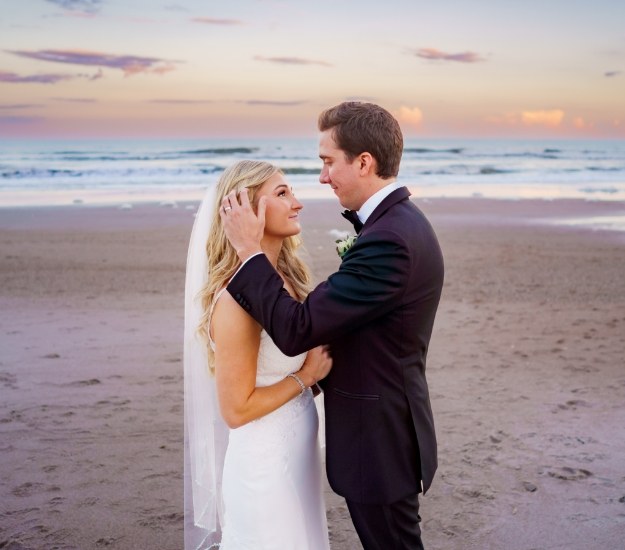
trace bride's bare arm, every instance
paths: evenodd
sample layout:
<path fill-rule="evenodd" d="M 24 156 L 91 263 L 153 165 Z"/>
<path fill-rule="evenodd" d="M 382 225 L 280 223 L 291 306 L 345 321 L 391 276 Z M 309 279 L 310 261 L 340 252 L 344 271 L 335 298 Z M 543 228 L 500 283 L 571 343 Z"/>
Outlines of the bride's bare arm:
<path fill-rule="evenodd" d="M 236 428 L 272 412 L 301 393 L 300 385 L 292 377 L 288 377 L 273 385 L 264 387 L 256 387 L 257 363 L 261 329 L 254 319 L 247 314 L 226 291 L 220 298 L 215 307 L 212 318 L 212 333 L 215 344 L 215 368 L 216 382 L 221 414 L 230 428 Z M 327 375 L 332 363 L 326 350 L 317 349 L 310 353 L 301 369 L 296 374 L 308 388 Z"/>

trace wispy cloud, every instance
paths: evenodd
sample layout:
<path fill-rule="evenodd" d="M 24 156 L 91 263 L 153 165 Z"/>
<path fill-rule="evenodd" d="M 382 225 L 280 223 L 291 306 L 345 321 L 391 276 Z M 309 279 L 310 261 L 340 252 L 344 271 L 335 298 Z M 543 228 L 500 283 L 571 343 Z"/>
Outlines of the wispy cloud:
<path fill-rule="evenodd" d="M 301 105 L 307 103 L 307 101 L 299 100 L 284 101 L 266 100 L 258 100 L 253 99 L 240 101 L 238 102 L 253 106 L 269 106 L 288 107 Z"/>
<path fill-rule="evenodd" d="M 8 115 L 6 116 L 0 116 L 0 126 L 4 125 L 17 124 L 28 124 L 36 122 L 43 120 L 43 117 L 27 116 L 14 116 Z"/>
<path fill-rule="evenodd" d="M 192 105 L 213 103 L 213 100 L 199 100 L 177 99 L 152 99 L 147 101 L 148 103 L 165 104 L 178 104 L 182 105 L 187 104 Z"/>
<path fill-rule="evenodd" d="M 96 103 L 97 101 L 96 99 L 90 98 L 83 98 L 61 97 L 52 97 L 51 100 L 60 102 L 73 103 Z"/>
<path fill-rule="evenodd" d="M 308 102 L 304 100 L 289 100 L 285 101 L 252 99 L 244 100 L 221 100 L 217 101 L 213 100 L 202 100 L 180 99 L 152 99 L 150 100 L 146 100 L 147 103 L 175 105 L 194 105 L 211 104 L 225 102 L 231 102 L 253 106 L 269 106 L 286 107 L 299 106 Z"/>
<path fill-rule="evenodd" d="M 466 63 L 473 63 L 485 61 L 483 57 L 477 53 L 469 51 L 457 53 L 447 53 L 434 48 L 421 48 L 413 52 L 417 57 L 429 60 L 440 61 L 446 61 Z"/>
<path fill-rule="evenodd" d="M 368 102 L 374 102 L 379 100 L 375 97 L 369 96 L 350 96 L 344 98 L 344 101 Z"/>
<path fill-rule="evenodd" d="M 45 0 L 67 11 L 76 12 L 92 15 L 98 13 L 103 0 Z"/>
<path fill-rule="evenodd" d="M 240 20 L 223 18 L 203 17 L 196 17 L 191 19 L 192 22 L 211 25 L 218 25 L 229 26 L 240 25 L 244 23 Z"/>
<path fill-rule="evenodd" d="M 264 61 L 281 64 L 296 65 L 318 65 L 328 67 L 332 67 L 332 64 L 324 61 L 308 59 L 304 58 L 292 57 L 276 57 L 254 56 L 254 59 L 258 61 Z"/>
<path fill-rule="evenodd" d="M 622 74 L 622 71 L 618 71 L 608 71 L 604 73 L 604 76 L 608 78 L 610 78 L 618 76 Z"/>
<path fill-rule="evenodd" d="M 15 110 L 35 108 L 43 107 L 43 105 L 41 104 L 0 104 L 0 110 Z"/>
<path fill-rule="evenodd" d="M 11 72 L 0 71 L 0 82 L 11 83 L 28 83 L 51 84 L 55 84 L 58 82 L 75 78 L 75 75 L 54 74 L 50 73 L 46 74 L 42 74 L 21 76 L 15 73 Z"/>
<path fill-rule="evenodd" d="M 15 55 L 27 58 L 58 63 L 112 68 L 122 70 L 125 77 L 141 73 L 149 73 L 162 74 L 175 69 L 175 62 L 153 57 L 145 57 L 130 55 L 118 55 L 79 50 L 38 50 L 34 51 L 20 50 L 5 50 Z"/>

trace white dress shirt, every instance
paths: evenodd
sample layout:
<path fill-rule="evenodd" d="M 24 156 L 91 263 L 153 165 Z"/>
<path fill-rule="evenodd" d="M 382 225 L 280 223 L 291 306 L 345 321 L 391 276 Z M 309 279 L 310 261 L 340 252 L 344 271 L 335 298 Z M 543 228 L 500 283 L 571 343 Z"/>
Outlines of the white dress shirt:
<path fill-rule="evenodd" d="M 364 224 L 368 218 L 379 204 L 389 195 L 394 191 L 404 186 L 402 183 L 394 182 L 387 185 L 372 195 L 362 206 L 357 212 L 359 220 Z"/>

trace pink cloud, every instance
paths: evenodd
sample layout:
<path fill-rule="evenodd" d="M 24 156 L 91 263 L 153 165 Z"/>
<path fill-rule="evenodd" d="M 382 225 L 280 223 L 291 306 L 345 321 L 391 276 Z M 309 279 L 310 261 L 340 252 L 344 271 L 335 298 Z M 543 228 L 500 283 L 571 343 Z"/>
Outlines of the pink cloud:
<path fill-rule="evenodd" d="M 21 76 L 15 73 L 3 71 L 0 71 L 0 82 L 11 83 L 30 83 L 51 84 L 55 84 L 58 82 L 75 78 L 73 75 L 51 74 L 44 74 Z"/>
<path fill-rule="evenodd" d="M 152 73 L 161 75 L 175 70 L 176 68 L 174 63 L 171 62 L 164 65 L 157 67 L 156 67 L 151 71 Z"/>
<path fill-rule="evenodd" d="M 416 56 L 424 59 L 439 61 L 449 61 L 465 63 L 474 63 L 484 61 L 486 60 L 477 53 L 468 51 L 459 53 L 448 53 L 432 48 L 420 48 L 415 53 Z"/>
<path fill-rule="evenodd" d="M 17 56 L 44 61 L 77 65 L 104 67 L 123 70 L 124 76 L 129 76 L 141 73 L 149 73 L 162 74 L 175 69 L 174 62 L 158 58 L 127 55 L 117 55 L 98 52 L 75 50 L 39 50 L 35 51 L 17 50 L 6 50 Z"/>
<path fill-rule="evenodd" d="M 521 113 L 521 122 L 525 125 L 531 126 L 538 125 L 549 127 L 556 127 L 561 124 L 565 113 L 559 109 L 555 109 L 551 110 L 525 111 Z"/>
<path fill-rule="evenodd" d="M 332 67 L 333 65 L 329 63 L 324 61 L 308 59 L 304 58 L 292 57 L 275 57 L 255 56 L 254 59 L 258 61 L 264 61 L 281 64 L 296 65 L 319 65 L 328 67 Z"/>
<path fill-rule="evenodd" d="M 222 25 L 226 26 L 241 25 L 242 21 L 234 19 L 229 19 L 206 17 L 196 17 L 191 19 L 192 22 L 200 23 L 204 24 L 213 25 Z"/>
<path fill-rule="evenodd" d="M 401 106 L 399 110 L 394 112 L 395 115 L 399 122 L 413 127 L 420 127 L 422 123 L 423 119 L 423 114 L 421 110 L 417 107 L 413 107 Z"/>
<path fill-rule="evenodd" d="M 263 100 L 246 100 L 240 102 L 253 106 L 274 106 L 285 107 L 296 106 L 301 105 L 306 103 L 306 101 L 301 101 L 297 100 L 287 101 Z"/>
<path fill-rule="evenodd" d="M 41 104 L 3 104 L 5 105 L 0 105 L 0 110 L 17 110 L 21 109 L 38 108 L 44 106 Z"/>
<path fill-rule="evenodd" d="M 53 97 L 49 99 L 51 99 L 55 101 L 71 103 L 95 103 L 98 101 L 92 98 L 83 98 L 61 97 Z"/>
<path fill-rule="evenodd" d="M 214 102 L 210 100 L 198 100 L 176 99 L 153 99 L 148 101 L 148 103 L 183 105 L 190 105 L 207 104 Z"/>
<path fill-rule="evenodd" d="M 560 109 L 553 109 L 549 110 L 543 110 L 512 112 L 502 114 L 489 117 L 486 120 L 491 123 L 499 125 L 512 126 L 543 126 L 549 128 L 555 128 L 561 126 L 565 116 L 565 112 Z"/>

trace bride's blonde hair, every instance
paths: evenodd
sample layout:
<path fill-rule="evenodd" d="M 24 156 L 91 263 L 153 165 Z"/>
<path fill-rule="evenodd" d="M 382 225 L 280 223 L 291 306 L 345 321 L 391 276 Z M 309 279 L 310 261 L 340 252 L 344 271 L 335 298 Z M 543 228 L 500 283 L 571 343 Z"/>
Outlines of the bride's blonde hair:
<path fill-rule="evenodd" d="M 279 168 L 265 161 L 242 160 L 227 168 L 218 180 L 212 221 L 206 245 L 209 278 L 200 294 L 203 310 L 203 314 L 198 329 L 200 336 L 208 343 L 210 316 L 216 295 L 228 282 L 235 273 L 241 263 L 234 249 L 230 244 L 224 232 L 219 213 L 219 208 L 224 197 L 235 189 L 237 193 L 247 188 L 250 202 L 256 211 L 256 195 L 261 186 L 274 175 L 281 172 Z M 310 273 L 306 265 L 299 257 L 296 251 L 301 245 L 301 239 L 298 234 L 284 239 L 278 259 L 277 268 L 291 285 L 298 300 L 304 300 L 310 289 Z M 214 369 L 214 356 L 211 347 L 207 345 L 210 370 Z"/>

